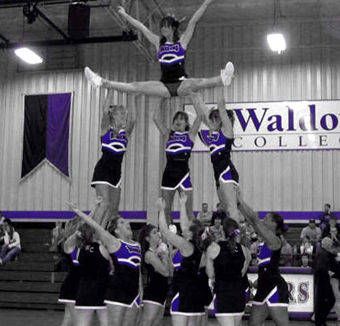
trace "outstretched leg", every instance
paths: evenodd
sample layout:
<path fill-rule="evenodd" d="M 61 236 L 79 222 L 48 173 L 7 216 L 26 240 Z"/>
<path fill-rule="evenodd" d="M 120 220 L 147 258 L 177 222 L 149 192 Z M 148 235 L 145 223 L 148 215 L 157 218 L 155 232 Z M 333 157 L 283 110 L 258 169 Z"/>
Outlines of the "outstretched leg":
<path fill-rule="evenodd" d="M 115 89 L 115 90 L 129 93 L 142 94 L 150 96 L 155 96 L 159 97 L 170 98 L 170 94 L 168 90 L 161 81 L 155 81 L 135 82 L 129 83 L 113 81 L 103 78 L 97 74 L 93 72 L 90 68 L 86 67 L 85 70 L 85 75 L 88 80 L 93 86 L 98 87 L 102 87 L 110 89 Z"/>
<path fill-rule="evenodd" d="M 166 98 L 170 98 L 171 96 L 168 90 L 162 82 L 158 81 L 148 81 L 127 83 L 123 82 L 112 81 L 104 78 L 93 72 L 90 68 L 86 67 L 84 71 L 86 77 L 91 84 L 96 87 L 102 87 L 119 91 L 138 94 L 142 94 L 150 96 L 154 96 Z M 177 92 L 179 97 L 187 96 L 194 92 L 207 88 L 210 88 L 218 86 L 230 86 L 234 72 L 234 65 L 229 61 L 221 72 L 220 76 L 208 78 L 190 78 L 183 81 L 180 86 Z"/>
<path fill-rule="evenodd" d="M 232 63 L 228 62 L 223 70 L 221 70 L 221 75 L 219 76 L 208 78 L 191 78 L 184 80 L 178 90 L 178 96 L 189 96 L 192 92 L 196 92 L 202 89 L 215 87 L 218 86 L 228 86 L 231 84 L 234 73 L 234 67 Z"/>
<path fill-rule="evenodd" d="M 95 187 L 97 198 L 101 197 L 103 199 L 102 200 L 97 207 L 94 213 L 93 217 L 96 222 L 101 225 L 105 222 L 112 213 L 111 192 L 114 190 L 109 185 L 103 184 L 96 184 Z"/>
<path fill-rule="evenodd" d="M 162 189 L 161 192 L 165 202 L 165 214 L 167 221 L 168 224 L 171 224 L 172 222 L 171 212 L 174 199 L 174 197 L 176 190 L 168 190 Z"/>
<path fill-rule="evenodd" d="M 192 221 L 194 219 L 193 206 L 193 191 L 191 190 L 183 190 L 181 188 L 179 192 L 184 191 L 187 197 L 186 206 L 187 215 L 190 221 Z"/>
<path fill-rule="evenodd" d="M 236 186 L 237 187 L 234 183 L 224 183 L 220 182 L 220 185 L 218 190 L 219 196 L 220 199 L 227 214 L 239 224 L 242 218 L 237 207 Z"/>

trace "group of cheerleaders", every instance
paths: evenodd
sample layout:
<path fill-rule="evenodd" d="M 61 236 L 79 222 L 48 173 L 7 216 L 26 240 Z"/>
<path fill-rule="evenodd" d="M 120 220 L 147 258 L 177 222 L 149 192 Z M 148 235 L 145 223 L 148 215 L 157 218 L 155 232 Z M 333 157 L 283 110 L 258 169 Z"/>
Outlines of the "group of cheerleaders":
<path fill-rule="evenodd" d="M 213 0 L 205 0 L 190 20 L 184 33 L 179 35 L 179 22 L 172 16 L 163 17 L 160 24 L 160 37 L 154 34 L 141 23 L 126 13 L 123 7 L 118 7 L 118 13 L 142 33 L 156 47 L 162 73 L 161 81 L 123 83 L 104 79 L 87 68 L 84 73 L 92 85 L 109 89 L 103 108 L 101 127 L 102 156 L 96 165 L 91 185 L 95 188 L 98 200 L 95 207 L 89 215 L 82 212 L 73 204 L 69 204 L 77 216 L 72 222 L 73 230 L 65 242 L 64 249 L 70 260 L 70 269 L 62 286 L 59 301 L 65 303 L 65 315 L 63 326 L 69 325 L 86 326 L 91 325 L 95 311 L 102 326 L 110 325 L 127 326 L 139 324 L 143 326 L 161 325 L 166 299 L 171 296 L 170 312 L 174 326 L 207 325 L 207 306 L 212 308 L 220 325 L 227 326 L 240 326 L 247 300 L 249 284 L 247 274 L 250 257 L 249 251 L 241 242 L 239 222 L 245 218 L 263 240 L 258 252 L 258 269 L 257 292 L 251 303 L 250 326 L 261 325 L 269 314 L 278 326 L 288 325 L 288 288 L 279 271 L 281 236 L 284 230 L 284 224 L 281 216 L 270 211 L 263 220 L 243 201 L 238 185 L 238 174 L 232 162 L 230 153 L 233 140 L 233 111 L 226 111 L 223 95 L 217 107 L 208 112 L 198 91 L 204 88 L 231 85 L 235 67 L 229 61 L 218 77 L 198 79 L 188 78 L 185 72 L 185 53 L 198 21 Z M 187 114 L 182 111 L 175 113 L 170 127 L 164 124 L 157 110 L 153 118 L 161 134 L 167 137 L 165 148 L 167 161 L 161 184 L 161 198 L 157 201 L 158 215 L 158 225 L 147 224 L 141 229 L 138 242 L 134 241 L 130 223 L 118 215 L 120 196 L 121 172 L 122 161 L 134 126 L 134 117 L 130 109 L 114 104 L 109 91 L 113 89 L 124 92 L 169 98 L 173 96 L 189 96 L 198 115 L 191 126 Z M 229 217 L 223 223 L 224 237 L 216 242 L 205 227 L 193 217 L 192 200 L 192 187 L 188 163 L 197 133 L 210 152 L 218 196 Z M 180 192 L 180 232 L 173 226 L 170 212 L 176 191 Z M 209 130 L 198 131 L 202 121 L 208 126 Z"/>

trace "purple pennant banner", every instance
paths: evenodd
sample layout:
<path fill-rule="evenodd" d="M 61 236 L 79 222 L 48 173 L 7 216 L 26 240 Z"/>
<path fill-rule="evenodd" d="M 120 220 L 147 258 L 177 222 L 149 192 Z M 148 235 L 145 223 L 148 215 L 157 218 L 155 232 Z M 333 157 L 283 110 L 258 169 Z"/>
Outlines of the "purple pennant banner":
<path fill-rule="evenodd" d="M 25 96 L 24 140 L 22 168 L 21 176 L 24 177 L 33 171 L 46 159 L 56 168 L 65 175 L 69 177 L 69 129 L 71 102 L 71 93 L 61 93 L 59 94 L 31 95 Z"/>
<path fill-rule="evenodd" d="M 69 122 L 71 102 L 71 93 L 66 93 L 64 94 L 54 94 L 48 96 L 47 130 L 46 139 L 46 158 L 57 168 L 66 175 L 69 176 L 68 161 L 68 156 L 69 148 L 68 150 L 69 138 Z"/>

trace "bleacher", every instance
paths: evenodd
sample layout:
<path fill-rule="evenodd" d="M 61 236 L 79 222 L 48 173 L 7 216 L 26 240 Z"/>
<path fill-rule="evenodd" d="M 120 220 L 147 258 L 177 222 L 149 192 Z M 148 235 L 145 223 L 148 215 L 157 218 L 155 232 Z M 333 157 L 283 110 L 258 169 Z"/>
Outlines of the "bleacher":
<path fill-rule="evenodd" d="M 19 256 L 16 261 L 11 262 L 4 266 L 0 266 L 0 307 L 11 308 L 42 309 L 63 309 L 63 305 L 58 304 L 57 301 L 60 287 L 65 275 L 63 272 L 56 272 L 56 267 L 57 259 L 53 258 L 57 255 L 48 251 L 51 238 L 51 230 L 52 224 L 40 225 L 38 224 L 28 223 L 24 225 L 15 226 L 21 237 L 22 252 Z"/>
<path fill-rule="evenodd" d="M 9 308 L 38 309 L 55 309 L 60 310 L 64 309 L 63 305 L 57 303 L 60 286 L 65 276 L 65 272 L 59 272 L 57 264 L 59 260 L 56 253 L 49 252 L 49 248 L 51 237 L 51 230 L 54 225 L 51 223 L 23 223 L 14 226 L 21 236 L 22 251 L 17 260 L 0 267 L 0 307 Z M 286 237 L 289 243 L 293 245 L 299 240 L 302 226 L 296 226 L 290 225 Z M 141 225 L 133 225 L 135 231 Z"/>

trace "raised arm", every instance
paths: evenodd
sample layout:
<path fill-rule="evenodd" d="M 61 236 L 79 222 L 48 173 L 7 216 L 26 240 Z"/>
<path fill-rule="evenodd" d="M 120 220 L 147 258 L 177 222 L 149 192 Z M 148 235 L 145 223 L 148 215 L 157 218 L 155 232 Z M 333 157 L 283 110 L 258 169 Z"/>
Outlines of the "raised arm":
<path fill-rule="evenodd" d="M 134 97 L 134 105 L 132 106 L 128 104 L 127 107 L 128 112 L 127 121 L 126 131 L 128 138 L 131 135 L 134 129 L 136 121 L 138 117 L 138 111 L 136 108 L 136 97 Z"/>
<path fill-rule="evenodd" d="M 190 42 L 194 32 L 196 26 L 198 22 L 201 18 L 210 4 L 213 0 L 205 0 L 199 8 L 194 14 L 191 18 L 189 22 L 185 31 L 181 37 L 180 41 L 183 47 L 186 48 Z"/>
<path fill-rule="evenodd" d="M 166 277 L 168 277 L 170 274 L 169 261 L 166 256 L 165 259 L 161 259 L 156 253 L 149 251 L 146 252 L 145 259 L 146 263 L 152 265 L 157 272 Z"/>
<path fill-rule="evenodd" d="M 214 261 L 214 260 L 218 255 L 220 251 L 220 247 L 216 242 L 212 242 L 207 249 L 206 256 L 207 260 L 206 261 L 206 272 L 210 280 L 211 279 L 213 282 L 215 278 Z"/>
<path fill-rule="evenodd" d="M 196 117 L 191 128 L 190 133 L 190 137 L 193 142 L 195 138 L 196 137 L 199 130 L 201 124 L 204 118 L 204 114 L 205 106 L 202 95 L 199 93 L 191 93 L 191 98 L 194 108 L 196 112 Z"/>
<path fill-rule="evenodd" d="M 222 122 L 222 130 L 225 136 L 229 138 L 230 139 L 234 138 L 234 134 L 233 127 L 232 123 L 226 111 L 225 105 L 225 101 L 223 95 L 218 103 L 218 108 L 219 112 Z"/>
<path fill-rule="evenodd" d="M 118 8 L 117 12 L 124 18 L 134 27 L 140 31 L 148 40 L 151 43 L 158 49 L 159 45 L 159 40 L 160 40 L 159 36 L 158 36 L 152 32 L 143 24 L 139 21 L 128 14 L 127 14 L 123 6 L 118 6 Z"/>
<path fill-rule="evenodd" d="M 244 276 L 246 274 L 250 264 L 251 260 L 251 254 L 250 250 L 246 247 L 242 245 L 242 249 L 245 259 L 244 264 L 242 270 L 242 276 Z"/>
<path fill-rule="evenodd" d="M 68 204 L 73 211 L 87 224 L 93 228 L 98 236 L 100 241 L 106 246 L 110 253 L 113 253 L 119 250 L 121 244 L 119 240 L 107 231 L 93 219 L 89 216 L 81 211 L 72 203 L 68 203 Z"/>
<path fill-rule="evenodd" d="M 68 237 L 64 243 L 63 249 L 64 247 L 64 251 L 66 254 L 70 254 L 73 251 L 77 244 L 77 241 L 81 234 L 77 229 L 72 235 Z"/>
<path fill-rule="evenodd" d="M 191 96 L 192 102 L 197 115 L 201 115 L 201 118 L 206 125 L 209 129 L 212 129 L 212 127 L 209 121 L 209 117 L 208 116 L 209 112 L 203 100 L 203 98 L 201 94 L 199 93 L 192 93 Z M 194 122 L 193 127 L 190 129 L 194 130 L 195 129 Z M 201 122 L 198 126 L 198 130 L 199 129 Z"/>
<path fill-rule="evenodd" d="M 103 115 L 102 113 L 101 124 L 101 132 L 102 136 L 105 132 L 106 133 L 110 126 L 111 116 L 110 108 L 114 105 L 114 91 L 112 90 L 108 90 L 108 91 L 103 104 L 102 107 Z"/>
<path fill-rule="evenodd" d="M 174 233 L 169 230 L 166 220 L 164 211 L 165 205 L 164 199 L 160 198 L 162 199 L 159 199 L 157 204 L 159 212 L 159 227 L 161 232 L 163 236 L 170 244 L 179 249 L 179 250 L 184 257 L 188 257 L 189 256 L 193 253 L 194 249 L 192 244 L 188 241 Z"/>
<path fill-rule="evenodd" d="M 257 233 L 262 237 L 267 245 L 273 250 L 278 250 L 281 246 L 281 242 L 280 238 L 273 233 L 270 229 L 266 227 L 264 223 L 259 219 L 258 214 L 251 209 L 244 201 L 241 195 L 240 196 L 240 191 L 237 192 L 238 202 L 238 207 L 242 214 L 254 228 Z"/>
<path fill-rule="evenodd" d="M 159 108 L 155 108 L 153 116 L 153 120 L 160 133 L 164 136 L 169 135 L 170 131 L 167 127 L 163 122 L 161 116 L 161 107 L 163 107 L 165 100 L 166 99 L 162 99 L 161 102 L 160 106 Z"/>

